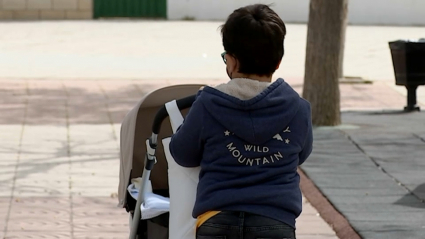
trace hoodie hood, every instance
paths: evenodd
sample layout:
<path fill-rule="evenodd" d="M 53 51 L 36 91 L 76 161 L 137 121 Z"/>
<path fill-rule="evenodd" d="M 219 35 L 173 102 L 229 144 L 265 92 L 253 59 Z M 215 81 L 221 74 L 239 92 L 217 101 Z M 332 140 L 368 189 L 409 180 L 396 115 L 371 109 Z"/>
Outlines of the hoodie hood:
<path fill-rule="evenodd" d="M 279 79 L 271 84 L 248 79 L 235 79 L 226 84 L 220 85 L 216 88 L 206 87 L 201 91 L 198 97 L 209 114 L 224 127 L 229 131 L 245 141 L 257 145 L 261 145 L 272 139 L 275 135 L 283 131 L 291 121 L 298 111 L 301 99 L 297 92 L 294 91 L 283 79 Z M 252 83 L 254 87 L 250 86 Z"/>

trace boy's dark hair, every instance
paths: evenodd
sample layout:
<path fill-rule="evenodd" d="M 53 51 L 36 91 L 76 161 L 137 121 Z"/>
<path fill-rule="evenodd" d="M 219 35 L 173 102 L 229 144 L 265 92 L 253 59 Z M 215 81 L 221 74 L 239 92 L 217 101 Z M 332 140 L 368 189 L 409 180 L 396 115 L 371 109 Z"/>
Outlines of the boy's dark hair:
<path fill-rule="evenodd" d="M 271 9 L 266 5 L 260 4 L 256 4 L 240 8 L 234 11 L 228 18 L 226 22 L 221 29 L 223 45 L 226 52 L 236 58 L 240 62 L 239 72 L 246 74 L 254 74 L 262 76 L 271 76 L 275 71 L 284 54 L 283 42 L 286 34 L 286 28 L 284 23 L 280 17 Z"/>

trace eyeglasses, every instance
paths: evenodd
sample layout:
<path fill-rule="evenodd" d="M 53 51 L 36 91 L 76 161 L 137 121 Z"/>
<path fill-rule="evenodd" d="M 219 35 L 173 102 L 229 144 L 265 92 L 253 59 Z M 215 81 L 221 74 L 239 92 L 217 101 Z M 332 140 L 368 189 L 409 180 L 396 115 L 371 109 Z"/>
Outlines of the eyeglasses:
<path fill-rule="evenodd" d="M 227 64 L 227 59 L 226 61 L 225 55 L 228 53 L 226 51 L 222 53 L 221 56 L 225 64 Z"/>

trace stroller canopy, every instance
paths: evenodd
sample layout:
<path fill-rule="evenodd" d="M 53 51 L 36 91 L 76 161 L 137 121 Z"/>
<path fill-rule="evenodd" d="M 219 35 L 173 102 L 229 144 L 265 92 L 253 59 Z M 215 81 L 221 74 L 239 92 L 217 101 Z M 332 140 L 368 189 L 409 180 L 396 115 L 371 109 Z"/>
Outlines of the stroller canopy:
<path fill-rule="evenodd" d="M 120 164 L 118 196 L 119 203 L 118 206 L 125 207 L 127 200 L 127 188 L 132 178 L 136 178 L 141 176 L 143 172 L 145 155 L 147 150 L 145 141 L 152 135 L 152 127 L 155 116 L 158 110 L 167 102 L 177 99 L 183 98 L 197 93 L 202 85 L 193 84 L 191 85 L 178 85 L 165 87 L 149 93 L 139 101 L 137 105 L 126 115 L 121 125 L 120 142 Z M 168 190 L 168 175 L 167 170 L 168 168 L 162 145 L 161 140 L 158 140 L 158 147 L 156 151 L 157 163 L 152 171 L 151 178 L 152 186 L 154 190 Z M 157 139 L 169 137 L 172 133 L 170 122 L 163 124 Z M 187 110 L 181 112 L 185 115 Z"/>

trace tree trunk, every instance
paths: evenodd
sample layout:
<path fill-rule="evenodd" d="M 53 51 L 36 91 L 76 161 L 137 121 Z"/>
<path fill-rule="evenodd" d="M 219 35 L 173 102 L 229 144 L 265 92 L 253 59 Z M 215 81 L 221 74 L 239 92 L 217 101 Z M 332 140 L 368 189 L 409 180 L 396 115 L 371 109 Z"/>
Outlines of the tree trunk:
<path fill-rule="evenodd" d="M 340 79 L 344 77 L 343 65 L 344 59 L 345 46 L 346 32 L 346 28 L 348 21 L 347 15 L 348 11 L 347 10 L 348 0 L 347 0 L 347 4 L 344 10 L 346 12 L 344 18 L 344 20 L 342 24 L 342 30 L 341 34 L 342 36 L 340 53 L 339 66 L 339 70 L 338 74 L 339 78 Z"/>
<path fill-rule="evenodd" d="M 310 9 L 308 27 L 307 43 L 303 97 L 311 102 L 313 124 L 317 126 L 330 126 L 341 124 L 340 109 L 340 99 L 339 82 L 341 60 L 345 37 L 345 32 L 348 4 L 348 0 L 310 0 Z"/>

